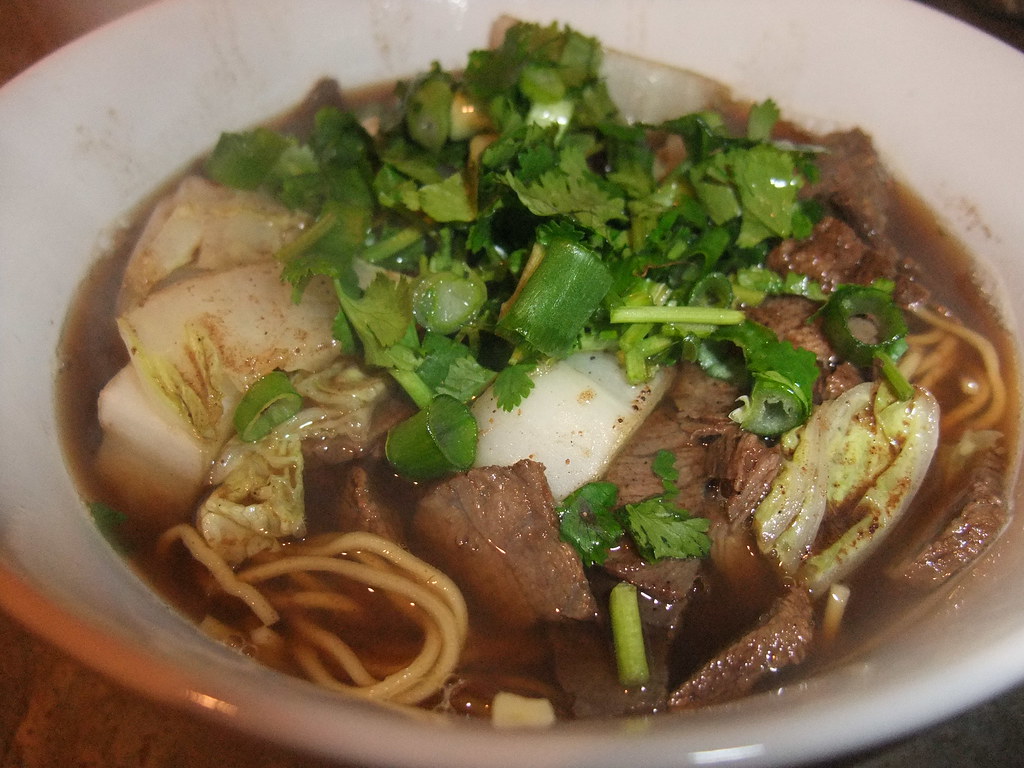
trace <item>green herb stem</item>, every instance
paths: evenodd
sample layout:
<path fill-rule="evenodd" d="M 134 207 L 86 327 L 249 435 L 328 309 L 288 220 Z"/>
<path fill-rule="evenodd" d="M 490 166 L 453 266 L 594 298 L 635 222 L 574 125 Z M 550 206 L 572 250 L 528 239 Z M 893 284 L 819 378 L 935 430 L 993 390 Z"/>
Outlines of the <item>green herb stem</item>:
<path fill-rule="evenodd" d="M 286 264 L 307 251 L 327 234 L 337 222 L 337 217 L 333 212 L 325 211 L 311 226 L 304 230 L 293 240 L 282 246 L 276 253 L 276 259 Z"/>
<path fill-rule="evenodd" d="M 626 582 L 620 582 L 611 590 L 609 607 L 610 617 L 619 681 L 623 686 L 631 687 L 645 684 L 649 678 L 649 671 L 639 610 L 638 590 L 635 586 Z"/>
<path fill-rule="evenodd" d="M 901 401 L 909 400 L 914 394 L 914 388 L 899 369 L 889 354 L 880 353 L 876 353 L 874 358 L 879 364 L 883 375 L 896 397 Z"/>
<path fill-rule="evenodd" d="M 425 408 L 434 396 L 432 389 L 416 372 L 389 367 L 388 372 L 409 396 L 419 408 Z"/>
<path fill-rule="evenodd" d="M 361 257 L 369 263 L 376 263 L 384 260 L 411 246 L 421 239 L 423 235 L 419 229 L 412 227 L 407 227 L 384 239 L 370 245 L 362 252 Z"/>
<path fill-rule="evenodd" d="M 610 322 L 614 324 L 639 323 L 701 324 L 718 326 L 725 325 L 736 325 L 744 322 L 745 314 L 739 310 L 708 307 L 674 306 L 625 306 L 612 309 L 610 313 Z"/>

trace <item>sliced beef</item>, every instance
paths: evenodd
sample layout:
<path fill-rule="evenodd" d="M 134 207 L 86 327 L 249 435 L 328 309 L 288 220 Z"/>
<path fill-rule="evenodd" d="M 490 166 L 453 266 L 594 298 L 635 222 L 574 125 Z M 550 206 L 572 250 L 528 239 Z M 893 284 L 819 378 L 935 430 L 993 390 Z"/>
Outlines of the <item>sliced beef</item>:
<path fill-rule="evenodd" d="M 640 432 L 624 448 L 610 465 L 606 478 L 620 487 L 620 503 L 632 503 L 662 492 L 662 482 L 650 471 L 653 458 L 660 449 L 667 449 L 675 454 L 679 489 L 679 504 L 693 514 L 711 518 L 713 523 L 744 520 L 767 491 L 781 464 L 779 448 L 752 434 L 744 432 L 727 415 L 735 405 L 738 390 L 729 383 L 708 377 L 695 364 L 682 364 L 670 398 L 676 406 L 664 405 L 654 412 Z"/>
<path fill-rule="evenodd" d="M 676 456 L 675 466 L 679 472 L 680 504 L 691 509 L 700 507 L 703 503 L 704 483 L 700 475 L 704 459 L 704 449 L 695 438 L 695 430 L 681 423 L 671 406 L 663 404 L 654 410 L 645 422 L 643 429 L 637 431 L 610 464 L 605 479 L 619 487 L 619 504 L 630 504 L 664 492 L 662 481 L 651 471 L 652 463 L 659 450 L 669 450 Z"/>
<path fill-rule="evenodd" d="M 808 194 L 821 200 L 852 225 L 861 236 L 870 240 L 874 235 L 886 232 L 894 193 L 892 180 L 878 156 L 871 137 L 859 128 L 847 131 L 833 132 L 821 138 L 820 142 L 827 151 L 817 158 L 821 180 L 807 190 Z"/>
<path fill-rule="evenodd" d="M 740 393 L 737 387 L 726 381 L 713 378 L 704 373 L 697 364 L 685 363 L 679 366 L 679 371 L 670 393 L 670 398 L 675 404 L 679 419 L 690 422 L 717 421 L 727 417 L 728 413 L 735 408 Z"/>
<path fill-rule="evenodd" d="M 700 453 L 700 463 L 691 470 L 700 476 L 701 502 L 695 509 L 714 520 L 723 516 L 727 522 L 740 519 L 758 503 L 780 468 L 781 456 L 778 447 L 751 433 L 745 432 L 727 415 L 735 406 L 738 390 L 729 383 L 709 377 L 694 364 L 683 364 L 673 395 L 679 409 L 679 428 Z M 802 313 L 804 305 L 796 305 Z"/>
<path fill-rule="evenodd" d="M 683 559 L 667 558 L 654 563 L 650 563 L 641 558 L 627 542 L 611 552 L 604 564 L 605 570 L 620 580 L 629 582 L 646 594 L 661 601 L 678 605 L 683 603 L 692 589 L 701 567 L 701 561 L 697 559 Z"/>
<path fill-rule="evenodd" d="M 1007 505 L 1005 497 L 1005 456 L 999 447 L 982 450 L 970 468 L 966 484 L 950 506 L 951 520 L 936 538 L 921 550 L 901 574 L 903 580 L 917 588 L 926 588 L 945 581 L 974 561 L 1005 527 L 1008 517 Z"/>
<path fill-rule="evenodd" d="M 842 362 L 834 366 L 830 366 L 816 385 L 815 390 L 816 400 L 822 402 L 835 399 L 850 389 L 866 380 L 865 376 L 858 367 L 848 362 Z"/>
<path fill-rule="evenodd" d="M 478 468 L 443 481 L 430 490 L 419 503 L 414 520 L 415 531 L 435 562 L 455 579 L 475 605 L 496 617 L 521 625 L 562 618 L 591 619 L 597 608 L 579 559 L 572 547 L 560 540 L 552 496 L 545 477 L 543 465 L 526 459 L 512 466 Z"/>
<path fill-rule="evenodd" d="M 719 492 L 726 504 L 726 518 L 731 522 L 746 523 L 754 510 L 768 492 L 781 467 L 782 459 L 781 451 L 777 443 L 770 443 L 755 434 L 744 431 L 734 423 L 729 423 L 708 446 L 706 467 L 709 476 L 715 480 Z"/>
<path fill-rule="evenodd" d="M 753 629 L 709 660 L 669 697 L 669 707 L 677 710 L 694 708 L 725 702 L 747 695 L 760 682 L 768 676 L 787 666 L 800 663 L 806 656 L 813 640 L 814 624 L 811 599 L 806 590 L 794 588 L 777 601 Z"/>
<path fill-rule="evenodd" d="M 819 362 L 828 362 L 835 354 L 833 347 L 822 329 L 820 321 L 813 317 L 820 304 L 798 296 L 776 296 L 767 298 L 759 305 L 746 311 L 748 318 L 769 328 L 782 340 L 788 341 L 796 347 L 803 347 L 814 353 Z"/>
<path fill-rule="evenodd" d="M 901 255 L 890 240 L 880 235 L 869 244 L 864 242 L 848 224 L 837 218 L 826 216 L 816 224 L 810 237 L 802 240 L 785 240 L 769 253 L 765 265 L 780 273 L 793 272 L 813 278 L 828 292 L 841 283 L 868 285 L 878 279 L 892 280 L 895 285 L 894 298 L 899 305 L 906 306 L 927 300 L 929 293 L 916 277 L 916 265 Z"/>
<path fill-rule="evenodd" d="M 406 547 L 405 517 L 381 497 L 372 487 L 370 475 L 361 463 L 352 463 L 346 467 L 338 505 L 338 514 L 339 529 L 344 532 L 351 531 L 364 531 L 378 535 Z"/>
<path fill-rule="evenodd" d="M 800 240 L 786 239 L 769 253 L 766 263 L 768 267 L 782 274 L 792 272 L 806 276 L 818 282 L 827 293 L 841 283 L 868 284 L 879 278 L 896 279 L 898 272 L 898 261 L 895 251 L 888 247 L 881 250 L 867 245 L 849 225 L 837 218 L 826 216 L 816 224 L 809 238 Z"/>
<path fill-rule="evenodd" d="M 870 136 L 859 129 L 830 133 L 820 140 L 827 151 L 816 160 L 820 170 L 820 181 L 804 190 L 806 194 L 823 202 L 835 219 L 827 217 L 817 226 L 827 230 L 826 240 L 833 238 L 837 258 L 844 256 L 848 259 L 860 248 L 848 238 L 850 234 L 861 239 L 864 250 L 858 264 L 849 265 L 847 270 L 829 276 L 829 281 L 840 276 L 843 282 L 866 284 L 879 277 L 895 280 L 895 299 L 903 306 L 926 300 L 928 292 L 914 277 L 915 265 L 900 254 L 890 239 L 887 229 L 897 196 L 896 184 L 883 165 Z M 849 226 L 850 233 L 844 233 L 833 224 L 837 218 Z"/>
<path fill-rule="evenodd" d="M 580 626 L 578 622 L 563 622 L 551 626 L 549 634 L 558 682 L 571 700 L 572 715 L 577 718 L 612 717 L 633 714 L 646 714 L 664 707 L 668 689 L 667 644 L 659 632 L 648 638 L 648 661 L 651 677 L 647 685 L 625 688 L 618 681 L 616 663 L 610 639 L 592 631 L 592 626 Z"/>
<path fill-rule="evenodd" d="M 663 492 L 662 482 L 650 471 L 653 458 L 660 449 L 667 449 L 675 455 L 679 489 L 678 504 L 693 515 L 710 518 L 714 560 L 729 556 L 731 548 L 720 545 L 736 535 L 744 535 L 750 514 L 767 492 L 781 465 L 781 455 L 778 446 L 741 430 L 727 415 L 735 404 L 737 389 L 726 382 L 710 378 L 694 364 L 682 364 L 670 400 L 654 412 L 638 435 L 633 438 L 613 461 L 605 478 L 619 485 L 621 503 L 632 503 Z M 606 567 L 609 571 L 666 600 L 681 600 L 683 588 L 688 593 L 701 568 L 694 563 L 680 562 L 670 564 L 642 565 L 627 550 L 610 557 Z"/>

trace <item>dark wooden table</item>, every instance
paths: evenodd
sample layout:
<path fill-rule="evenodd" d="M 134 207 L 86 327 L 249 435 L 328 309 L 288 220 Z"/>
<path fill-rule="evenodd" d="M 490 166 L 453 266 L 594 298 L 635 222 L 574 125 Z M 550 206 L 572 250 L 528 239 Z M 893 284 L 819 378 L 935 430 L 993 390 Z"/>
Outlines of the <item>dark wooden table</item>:
<path fill-rule="evenodd" d="M 188 714 L 155 704 L 117 686 L 27 632 L 0 613 L 0 768 L 261 768 L 321 768 L 325 763 L 235 734 Z M 878 750 L 828 763 L 835 768 L 881 768 L 1024 765 L 1024 686 L 942 724 Z M 0 0 L 0 84 L 84 30 L 138 4 L 143 0 L 109 0 L 80 3 L 75 0 Z M 985 14 L 964 0 L 931 0 L 925 3 L 957 16 L 1024 50 L 1024 26 L 1010 20 Z"/>

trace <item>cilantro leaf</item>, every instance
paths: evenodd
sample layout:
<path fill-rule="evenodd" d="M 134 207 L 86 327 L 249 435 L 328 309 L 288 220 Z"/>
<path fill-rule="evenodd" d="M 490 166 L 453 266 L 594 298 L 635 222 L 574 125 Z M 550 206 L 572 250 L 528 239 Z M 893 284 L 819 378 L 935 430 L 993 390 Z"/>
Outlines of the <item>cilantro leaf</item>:
<path fill-rule="evenodd" d="M 239 133 L 223 133 L 206 163 L 206 173 L 213 179 L 224 185 L 247 190 L 256 189 L 269 177 L 282 154 L 292 141 L 267 127 L 259 127 L 250 131 Z"/>
<path fill-rule="evenodd" d="M 428 332 L 421 343 L 420 354 L 422 361 L 416 370 L 421 379 L 437 394 L 446 394 L 462 402 L 467 402 L 481 392 L 494 378 L 493 372 L 479 364 L 469 348 L 442 334 Z"/>
<path fill-rule="evenodd" d="M 663 497 L 658 497 L 625 506 L 626 525 L 642 557 L 651 562 L 666 558 L 694 558 L 706 556 L 710 550 L 710 538 L 706 535 L 711 523 L 705 518 L 696 518 L 677 508 Z"/>
<path fill-rule="evenodd" d="M 772 131 L 780 116 L 779 109 L 773 100 L 769 99 L 752 107 L 748 116 L 747 133 L 747 138 L 756 141 L 767 141 L 771 136 Z"/>
<path fill-rule="evenodd" d="M 624 530 L 614 511 L 618 495 L 618 486 L 609 482 L 591 482 L 582 486 L 567 497 L 556 510 L 560 523 L 561 538 L 573 545 L 585 566 L 602 564 L 606 560 L 609 551 L 622 537 Z"/>
<path fill-rule="evenodd" d="M 360 298 L 354 298 L 343 292 L 338 296 L 346 316 L 363 344 L 366 357 L 372 363 L 374 358 L 386 348 L 397 344 L 405 335 L 412 322 L 412 287 L 407 279 L 392 280 L 383 274 L 378 274 Z"/>
<path fill-rule="evenodd" d="M 665 558 L 693 558 L 706 556 L 710 550 L 710 540 L 706 533 L 711 523 L 706 519 L 692 517 L 673 503 L 679 489 L 676 484 L 678 477 L 674 453 L 660 449 L 652 461 L 652 472 L 662 480 L 665 493 L 615 509 L 618 492 L 617 486 L 608 482 L 594 482 L 584 485 L 568 496 L 556 510 L 559 517 L 561 537 L 575 547 L 585 566 L 603 564 L 610 551 L 628 531 L 640 555 L 650 563 Z"/>
<path fill-rule="evenodd" d="M 642 557 L 650 562 L 666 558 L 689 558 L 704 557 L 710 552 L 710 540 L 707 534 L 710 524 L 709 519 L 693 517 L 674 503 L 679 491 L 677 484 L 679 473 L 675 465 L 676 457 L 671 451 L 662 449 L 657 452 L 652 461 L 651 470 L 662 482 L 665 493 L 624 507 L 623 514 L 625 525 Z"/>
<path fill-rule="evenodd" d="M 535 182 L 525 183 L 511 172 L 505 173 L 504 181 L 517 195 L 524 206 L 535 215 L 549 217 L 565 214 L 589 229 L 593 229 L 607 236 L 607 226 L 610 221 L 625 219 L 625 200 L 591 172 L 579 174 L 569 173 L 560 168 L 545 172 Z"/>
<path fill-rule="evenodd" d="M 534 387 L 534 380 L 530 375 L 535 368 L 533 363 L 517 363 L 503 368 L 498 374 L 493 383 L 493 389 L 497 403 L 504 411 L 513 411 Z"/>
<path fill-rule="evenodd" d="M 675 455 L 670 451 L 662 449 L 656 453 L 652 463 L 651 470 L 662 482 L 665 494 L 669 496 L 674 497 L 678 494 L 679 490 L 676 484 L 679 475 L 678 470 L 675 465 Z"/>
<path fill-rule="evenodd" d="M 770 145 L 759 145 L 741 152 L 730 153 L 732 176 L 738 189 L 743 215 L 738 245 L 742 247 L 753 246 L 769 236 L 788 237 L 793 231 L 793 217 L 797 209 L 797 194 L 802 182 L 795 169 L 793 161 L 789 154 Z"/>
<path fill-rule="evenodd" d="M 419 203 L 423 212 L 438 222 L 450 222 L 455 221 L 468 222 L 473 220 L 476 215 L 474 202 L 470 198 L 462 174 L 457 171 L 440 182 L 423 186 L 419 191 Z"/>

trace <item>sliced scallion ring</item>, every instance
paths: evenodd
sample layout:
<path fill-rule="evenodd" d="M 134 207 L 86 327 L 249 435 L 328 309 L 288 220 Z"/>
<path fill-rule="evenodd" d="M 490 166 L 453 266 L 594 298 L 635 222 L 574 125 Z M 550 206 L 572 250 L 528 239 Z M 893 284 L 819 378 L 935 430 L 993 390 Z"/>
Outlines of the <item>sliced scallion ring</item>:
<path fill-rule="evenodd" d="M 842 285 L 834 291 L 820 311 L 823 329 L 840 356 L 861 367 L 869 367 L 877 354 L 882 354 L 897 360 L 905 346 L 904 338 L 907 332 L 907 326 L 901 310 L 894 302 L 889 292 L 871 286 L 853 285 Z"/>
<path fill-rule="evenodd" d="M 236 408 L 233 421 L 240 439 L 246 442 L 256 442 L 270 433 L 273 429 L 293 416 L 301 409 L 302 398 L 292 385 L 287 375 L 283 371 L 275 370 L 259 379 L 248 389 Z"/>

